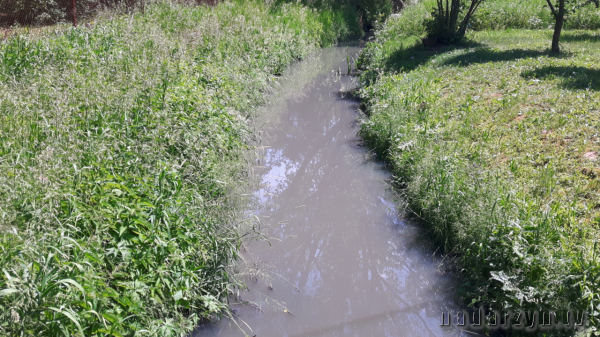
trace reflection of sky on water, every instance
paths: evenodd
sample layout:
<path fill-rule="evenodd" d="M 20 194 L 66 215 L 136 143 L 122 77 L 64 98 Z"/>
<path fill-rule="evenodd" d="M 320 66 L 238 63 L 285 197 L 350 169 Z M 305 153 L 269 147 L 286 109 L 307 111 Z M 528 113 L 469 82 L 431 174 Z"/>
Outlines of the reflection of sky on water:
<path fill-rule="evenodd" d="M 283 150 L 279 149 L 273 149 L 269 148 L 265 150 L 264 161 L 265 166 L 269 168 L 269 170 L 266 174 L 262 175 L 262 187 L 257 192 L 258 197 L 262 203 L 267 203 L 274 195 L 278 195 L 287 188 L 287 181 L 297 170 L 299 168 L 299 164 L 292 161 L 283 155 Z"/>
<path fill-rule="evenodd" d="M 322 286 L 323 282 L 320 271 L 317 268 L 316 264 L 315 263 L 310 271 L 307 278 L 306 282 L 303 287 L 304 293 L 307 295 L 311 296 L 315 296 L 319 287 Z"/>

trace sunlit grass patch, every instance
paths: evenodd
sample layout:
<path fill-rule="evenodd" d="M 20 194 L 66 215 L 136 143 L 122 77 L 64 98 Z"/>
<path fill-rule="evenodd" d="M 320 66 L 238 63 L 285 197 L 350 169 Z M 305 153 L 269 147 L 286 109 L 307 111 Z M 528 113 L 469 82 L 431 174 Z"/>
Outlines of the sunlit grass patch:
<path fill-rule="evenodd" d="M 429 229 L 435 242 L 460 263 L 459 272 L 465 281 L 461 289 L 462 297 L 472 305 L 486 305 L 498 309 L 585 309 L 592 312 L 600 291 L 597 286 L 600 274 L 594 246 L 600 232 L 600 161 L 595 159 L 600 149 L 600 89 L 599 84 L 600 42 L 595 31 L 567 31 L 563 43 L 565 53 L 557 56 L 547 52 L 552 32 L 545 30 L 518 30 L 471 32 L 468 40 L 461 46 L 425 49 L 417 38 L 402 34 L 402 18 L 390 25 L 364 53 L 363 95 L 370 118 L 363 124 L 362 133 L 380 155 L 394 163 L 397 182 L 406 196 L 406 208 Z"/>

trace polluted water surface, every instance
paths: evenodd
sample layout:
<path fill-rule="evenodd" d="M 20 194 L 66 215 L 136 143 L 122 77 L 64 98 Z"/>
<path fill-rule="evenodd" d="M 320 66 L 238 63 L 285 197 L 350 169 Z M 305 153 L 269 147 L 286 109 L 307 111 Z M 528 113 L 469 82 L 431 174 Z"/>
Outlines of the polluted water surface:
<path fill-rule="evenodd" d="M 245 242 L 241 255 L 247 277 L 243 279 L 249 289 L 230 299 L 236 318 L 203 325 L 194 332 L 193 336 L 302 336 L 441 336 L 458 334 L 440 327 L 442 310 L 454 307 L 452 296 L 455 284 L 450 276 L 436 271 L 438 265 L 426 248 L 417 228 L 398 215 L 395 209 L 396 202 L 387 182 L 391 177 L 384 164 L 371 156 L 358 135 L 359 123 L 358 103 L 346 93 L 357 87 L 356 78 L 347 75 L 348 69 L 347 60 L 358 52 L 358 48 L 333 47 L 324 49 L 314 56 L 292 67 L 283 75 L 281 93 L 260 114 L 269 118 L 261 129 L 261 154 L 256 162 L 255 173 L 260 178 L 260 185 L 255 192 L 255 204 L 251 211 L 265 226 L 263 230 L 269 241 Z"/>

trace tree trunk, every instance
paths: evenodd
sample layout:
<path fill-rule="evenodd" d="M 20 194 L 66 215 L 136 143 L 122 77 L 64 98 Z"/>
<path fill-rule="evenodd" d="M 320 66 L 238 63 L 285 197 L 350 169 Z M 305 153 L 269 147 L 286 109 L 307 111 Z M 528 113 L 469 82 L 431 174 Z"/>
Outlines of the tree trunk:
<path fill-rule="evenodd" d="M 427 37 L 424 41 L 436 41 L 445 44 L 454 44 L 463 39 L 470 20 L 477 7 L 485 0 L 464 0 L 468 4 L 469 4 L 467 13 L 459 25 L 459 15 L 463 9 L 463 0 L 437 0 L 437 11 L 433 13 L 433 20 L 430 27 L 428 23 L 427 33 Z"/>
<path fill-rule="evenodd" d="M 559 43 L 560 37 L 561 32 L 564 21 L 564 17 L 562 16 L 558 18 L 557 17 L 553 36 L 551 51 L 555 53 L 559 53 L 560 51 Z"/>
<path fill-rule="evenodd" d="M 76 27 L 77 27 L 77 22 L 76 5 L 76 0 L 72 0 L 72 12 L 73 26 Z"/>
<path fill-rule="evenodd" d="M 471 5 L 460 26 L 458 32 L 461 36 L 464 36 L 470 20 L 472 15 L 474 14 L 478 7 L 483 1 L 484 0 L 472 0 Z"/>
<path fill-rule="evenodd" d="M 551 52 L 555 53 L 559 53 L 560 51 L 559 40 L 560 42 L 560 37 L 564 22 L 565 10 L 565 0 L 559 0 L 559 6 L 558 11 L 555 16 L 555 27 L 552 42 Z"/>

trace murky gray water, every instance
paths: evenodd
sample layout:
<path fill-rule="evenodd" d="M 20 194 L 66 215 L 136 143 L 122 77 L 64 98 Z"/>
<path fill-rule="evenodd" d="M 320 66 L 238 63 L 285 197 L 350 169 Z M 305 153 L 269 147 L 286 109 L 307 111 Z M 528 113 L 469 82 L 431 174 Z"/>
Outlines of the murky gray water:
<path fill-rule="evenodd" d="M 449 300 L 452 294 L 451 279 L 436 272 L 436 264 L 428 258 L 428 251 L 421 248 L 417 230 L 395 214 L 393 197 L 385 184 L 390 175 L 380 162 L 370 159 L 366 148 L 360 146 L 358 118 L 356 102 L 341 96 L 339 92 L 354 86 L 352 77 L 339 75 L 336 71 L 347 72 L 345 47 L 325 49 L 316 59 L 305 61 L 288 72 L 282 97 L 269 106 L 271 120 L 263 129 L 264 157 L 255 169 L 263 181 L 257 194 L 260 204 L 254 211 L 262 222 L 271 226 L 266 231 L 272 246 L 263 241 L 247 244 L 243 257 L 249 266 L 247 273 L 257 272 L 256 280 L 246 279 L 250 290 L 237 299 L 251 304 L 232 306 L 238 314 L 236 322 L 250 336 L 442 336 L 443 330 L 439 327 L 441 310 L 454 307 Z M 205 325 L 194 336 L 244 336 L 238 326 L 227 318 L 217 324 Z"/>

